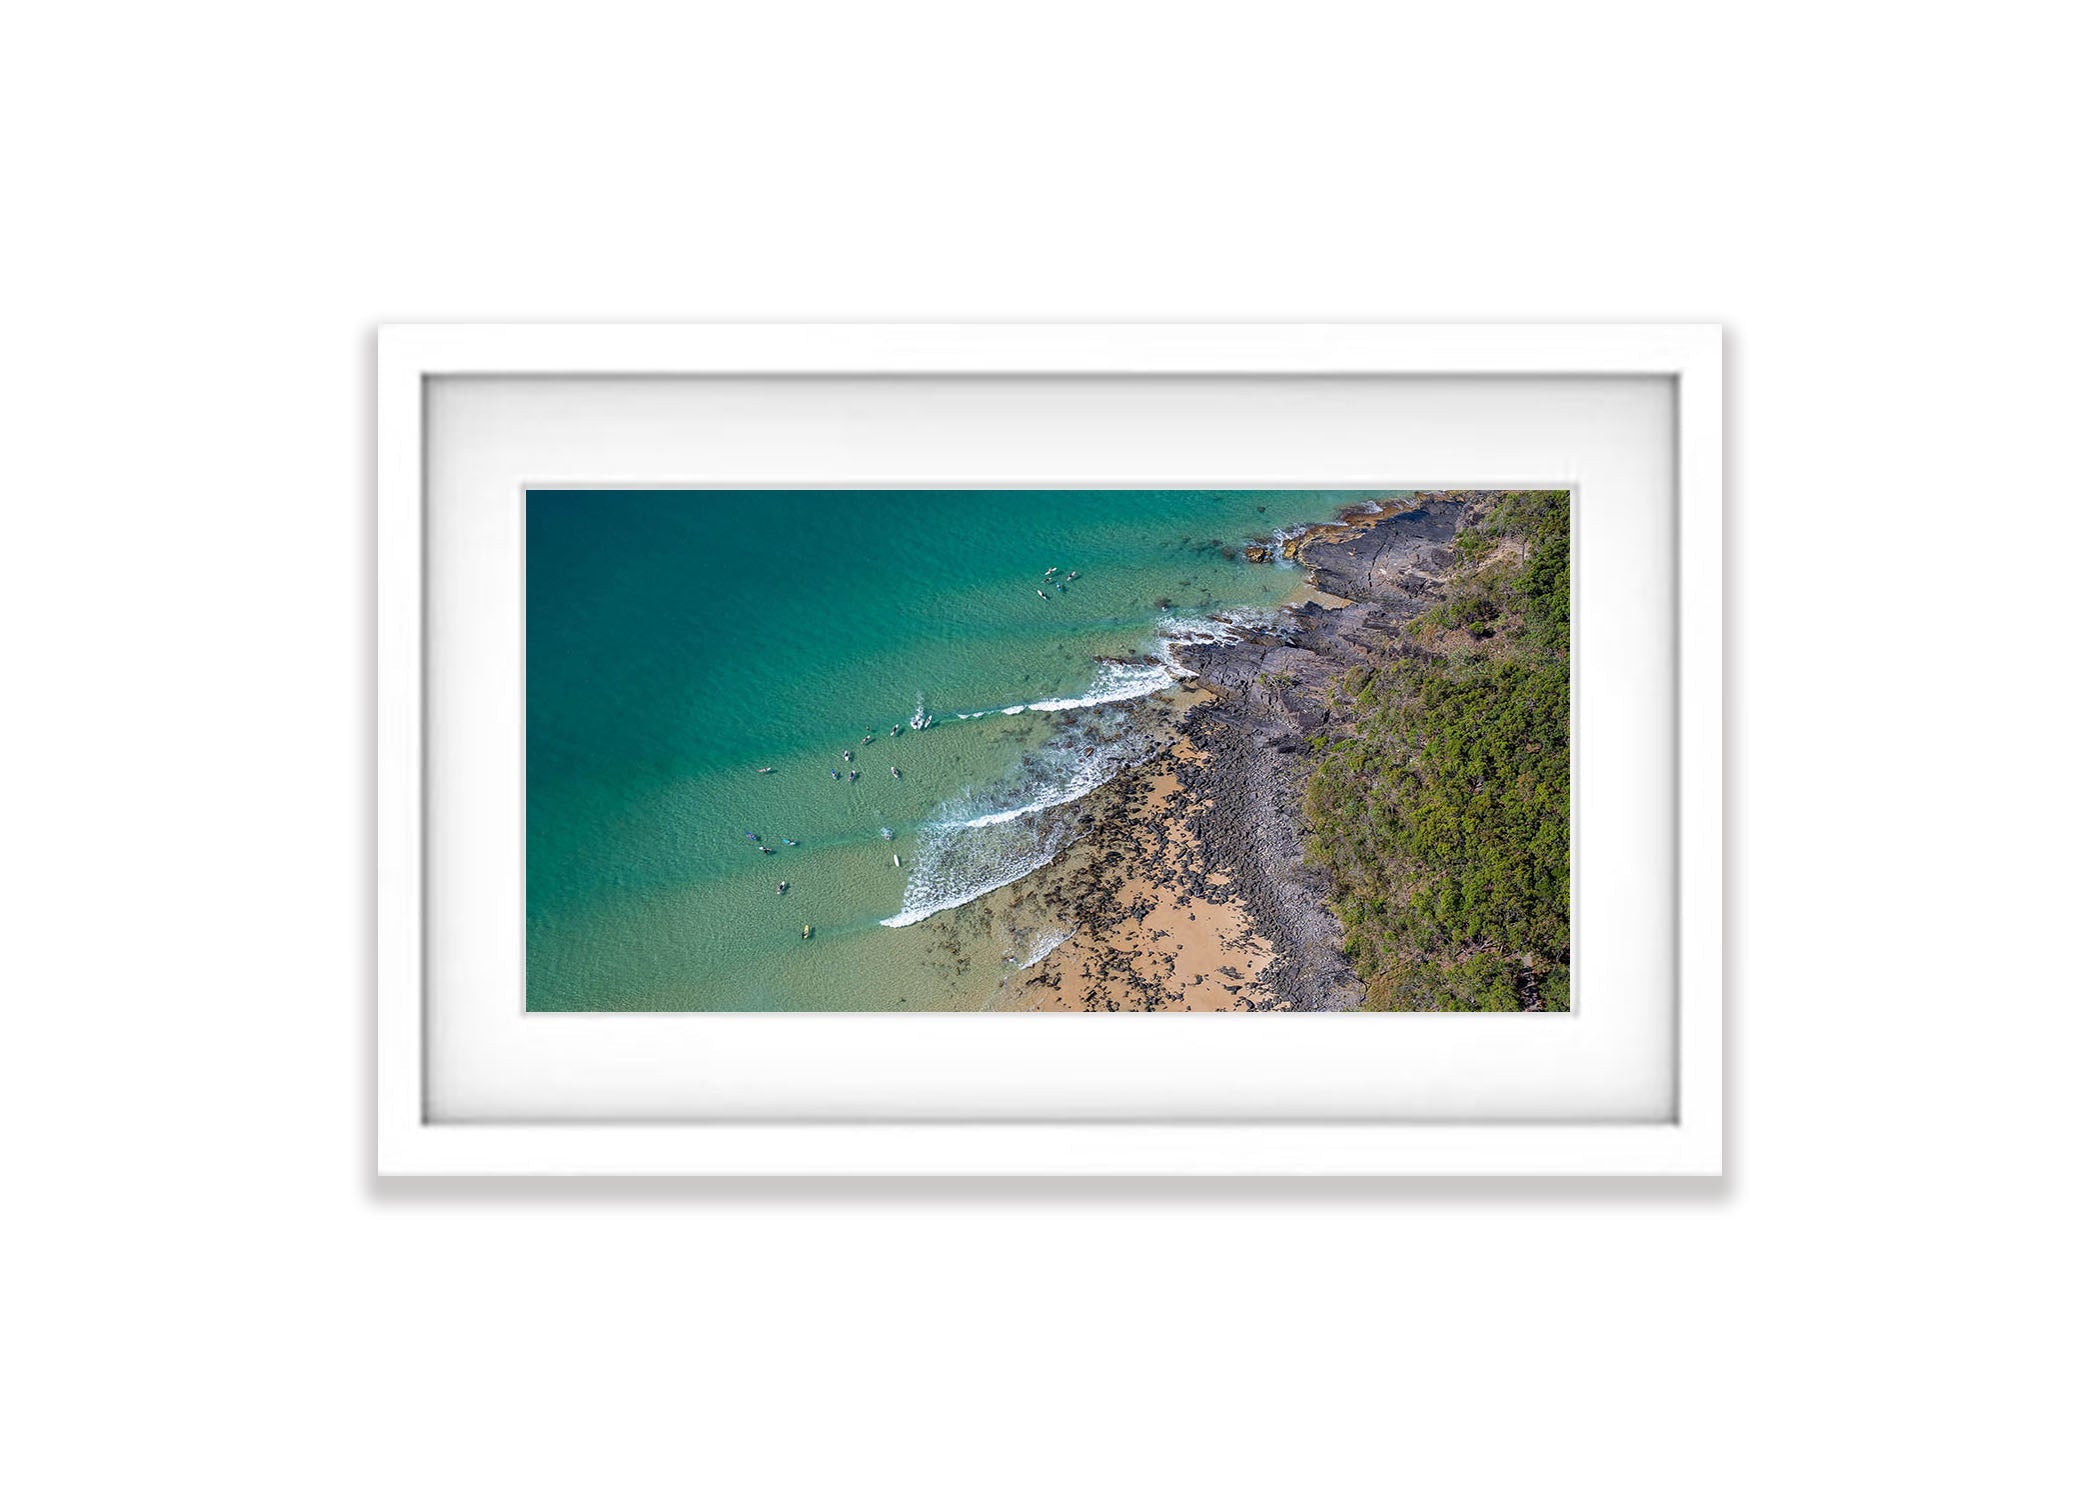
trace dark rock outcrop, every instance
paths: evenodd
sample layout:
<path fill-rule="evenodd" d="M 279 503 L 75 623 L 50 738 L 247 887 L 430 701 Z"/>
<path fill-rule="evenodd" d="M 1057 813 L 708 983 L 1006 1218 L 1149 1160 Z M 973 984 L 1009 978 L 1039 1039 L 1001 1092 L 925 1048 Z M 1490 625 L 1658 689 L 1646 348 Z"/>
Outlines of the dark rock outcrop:
<path fill-rule="evenodd" d="M 1415 495 L 1412 507 L 1309 534 L 1292 549 L 1317 588 L 1350 601 L 1340 607 L 1300 604 L 1271 631 L 1248 633 L 1238 640 L 1184 647 L 1179 656 L 1217 696 L 1191 716 L 1189 733 L 1207 756 L 1188 776 L 1199 842 L 1232 871 L 1232 894 L 1247 904 L 1257 931 L 1272 944 L 1277 957 L 1253 987 L 1255 1008 L 1350 1009 L 1362 1003 L 1362 986 L 1341 951 L 1342 926 L 1326 902 L 1332 888 L 1324 872 L 1304 862 L 1304 789 L 1320 757 L 1308 741 L 1347 712 L 1331 689 L 1348 670 L 1424 651 L 1400 633 L 1405 622 L 1437 603 L 1456 557 L 1455 536 L 1499 497 L 1482 492 L 1438 492 Z"/>
<path fill-rule="evenodd" d="M 1382 603 L 1405 614 L 1419 613 L 1433 603 L 1441 584 L 1441 576 L 1455 558 L 1452 545 L 1468 508 L 1469 498 L 1420 498 L 1413 509 L 1384 516 L 1366 528 L 1347 535 L 1309 539 L 1297 549 L 1297 559 L 1311 570 L 1315 587 L 1357 601 Z"/>

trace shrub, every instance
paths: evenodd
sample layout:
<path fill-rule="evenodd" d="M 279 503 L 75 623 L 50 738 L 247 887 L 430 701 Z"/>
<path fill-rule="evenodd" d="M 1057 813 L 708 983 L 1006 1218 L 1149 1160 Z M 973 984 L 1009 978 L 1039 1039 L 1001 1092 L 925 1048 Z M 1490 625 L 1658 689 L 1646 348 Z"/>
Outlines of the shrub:
<path fill-rule="evenodd" d="M 1410 646 L 1408 655 L 1344 679 L 1354 732 L 1348 739 L 1313 742 L 1318 761 L 1306 791 L 1307 859 L 1331 871 L 1347 954 L 1364 980 L 1371 1008 L 1421 1010 L 1568 1009 L 1570 876 L 1569 496 L 1564 492 L 1524 492 L 1504 497 L 1482 531 L 1523 538 L 1529 553 L 1524 568 L 1492 578 L 1478 574 L 1420 618 L 1438 630 L 1462 625 L 1476 641 L 1492 637 L 1507 619 L 1503 651 L 1435 654 Z"/>

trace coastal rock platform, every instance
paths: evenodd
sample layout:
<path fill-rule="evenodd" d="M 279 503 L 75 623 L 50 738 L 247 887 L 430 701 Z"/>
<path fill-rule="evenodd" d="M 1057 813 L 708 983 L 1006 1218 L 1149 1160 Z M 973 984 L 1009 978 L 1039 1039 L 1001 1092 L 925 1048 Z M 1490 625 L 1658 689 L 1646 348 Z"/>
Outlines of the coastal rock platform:
<path fill-rule="evenodd" d="M 1273 625 L 1178 648 L 1177 656 L 1202 691 L 1165 756 L 1098 789 L 1082 804 L 1080 837 L 1051 864 L 997 895 L 1011 970 L 993 1004 L 1001 1009 L 1354 1009 L 1363 1002 L 1363 988 L 1342 950 L 1342 926 L 1328 905 L 1329 879 L 1304 861 L 1304 793 L 1318 755 L 1312 737 L 1345 733 L 1346 701 L 1332 690 L 1343 674 L 1420 650 L 1403 633 L 1407 622 L 1437 603 L 1458 557 L 1454 539 L 1498 498 L 1490 493 L 1422 493 L 1316 529 L 1295 543 L 1294 554 L 1333 603 L 1308 602 L 1286 609 Z"/>

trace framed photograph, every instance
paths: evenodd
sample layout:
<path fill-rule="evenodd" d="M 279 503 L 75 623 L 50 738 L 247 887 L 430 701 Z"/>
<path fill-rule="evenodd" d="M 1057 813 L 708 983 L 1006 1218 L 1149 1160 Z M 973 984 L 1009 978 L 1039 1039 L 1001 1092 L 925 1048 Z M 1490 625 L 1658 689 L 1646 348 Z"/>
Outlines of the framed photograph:
<path fill-rule="evenodd" d="M 393 326 L 379 332 L 379 1169 L 382 1174 L 1717 1174 L 1723 1169 L 1721 334 L 1708 326 Z"/>

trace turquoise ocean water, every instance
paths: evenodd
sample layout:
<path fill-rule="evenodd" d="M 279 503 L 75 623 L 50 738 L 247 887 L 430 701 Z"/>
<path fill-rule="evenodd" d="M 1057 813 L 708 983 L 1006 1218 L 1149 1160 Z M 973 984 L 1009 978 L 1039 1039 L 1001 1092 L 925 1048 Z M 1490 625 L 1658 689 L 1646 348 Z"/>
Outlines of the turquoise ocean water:
<path fill-rule="evenodd" d="M 978 1008 L 998 967 L 1028 955 L 957 957 L 949 924 L 935 918 L 1047 861 L 1073 834 L 1066 806 L 1144 750 L 1133 730 L 1142 701 L 1173 688 L 1166 641 L 1215 629 L 1208 617 L 1272 610 L 1305 591 L 1294 566 L 1245 562 L 1244 544 L 1323 519 L 1367 495 L 1336 492 L 1094 491 L 557 491 L 527 495 L 527 988 L 531 1010 L 732 1010 Z"/>

